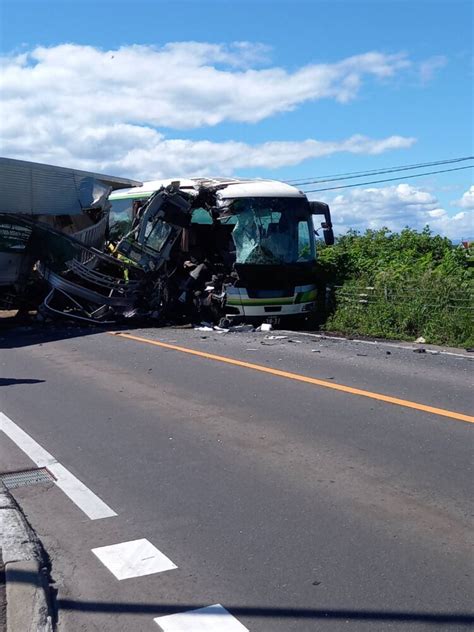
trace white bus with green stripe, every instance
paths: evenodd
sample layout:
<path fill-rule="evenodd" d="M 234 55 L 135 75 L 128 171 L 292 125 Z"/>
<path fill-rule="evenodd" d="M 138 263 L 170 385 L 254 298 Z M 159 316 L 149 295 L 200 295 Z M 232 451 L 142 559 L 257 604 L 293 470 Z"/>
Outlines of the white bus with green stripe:
<path fill-rule="evenodd" d="M 317 290 L 314 284 L 296 286 L 288 291 L 284 289 L 257 289 L 249 290 L 243 287 L 232 287 L 227 289 L 227 307 L 236 308 L 239 314 L 245 317 L 259 319 L 263 317 L 267 320 L 276 320 L 270 317 L 278 315 L 278 317 L 306 315 L 314 310 L 317 296 Z"/>
<path fill-rule="evenodd" d="M 216 213 L 212 215 L 204 208 L 194 208 L 190 227 L 182 230 L 204 234 L 206 225 L 211 225 L 227 239 L 225 256 L 236 280 L 226 288 L 225 316 L 235 321 L 266 322 L 278 322 L 290 319 L 305 319 L 315 313 L 317 295 L 315 235 L 313 215 L 324 215 L 323 229 L 326 242 L 331 244 L 333 239 L 329 207 L 321 202 L 310 202 L 302 191 L 285 183 L 271 180 L 244 180 L 217 178 L 210 179 L 196 178 L 188 179 L 176 178 L 145 183 L 141 186 L 112 193 L 109 199 L 112 204 L 111 219 L 112 230 L 120 224 L 123 231 L 133 218 L 134 210 L 160 188 L 178 180 L 180 190 L 187 193 L 207 185 L 214 187 Z"/>

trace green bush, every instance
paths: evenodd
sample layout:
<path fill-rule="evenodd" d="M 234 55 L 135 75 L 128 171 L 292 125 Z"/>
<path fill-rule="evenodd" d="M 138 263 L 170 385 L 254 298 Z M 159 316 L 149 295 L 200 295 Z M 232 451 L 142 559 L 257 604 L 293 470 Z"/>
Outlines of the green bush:
<path fill-rule="evenodd" d="M 427 227 L 419 232 L 408 228 L 396 234 L 384 228 L 378 231 L 368 230 L 363 234 L 351 231 L 337 239 L 334 247 L 319 246 L 318 277 L 332 289 L 326 309 L 324 328 L 350 334 L 413 340 L 423 335 L 427 342 L 459 346 L 474 346 L 472 287 L 472 269 L 463 249 L 453 245 L 449 239 L 434 235 Z"/>

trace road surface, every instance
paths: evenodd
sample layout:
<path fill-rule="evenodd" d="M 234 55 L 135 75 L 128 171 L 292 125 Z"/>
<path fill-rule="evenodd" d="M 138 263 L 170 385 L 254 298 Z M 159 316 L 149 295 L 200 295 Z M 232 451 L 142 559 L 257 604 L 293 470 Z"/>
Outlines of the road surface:
<path fill-rule="evenodd" d="M 195 330 L 161 329 L 126 330 L 125 335 L 61 327 L 41 330 L 30 328 L 0 332 L 0 470 L 11 471 L 48 464 L 58 481 L 15 489 L 14 493 L 51 558 L 60 631 L 264 632 L 426 630 L 466 630 L 472 623 L 473 592 L 471 541 L 473 431 L 471 386 L 472 360 L 466 356 L 412 352 L 410 348 L 328 340 L 293 333 L 279 340 L 262 333 L 221 334 Z"/>

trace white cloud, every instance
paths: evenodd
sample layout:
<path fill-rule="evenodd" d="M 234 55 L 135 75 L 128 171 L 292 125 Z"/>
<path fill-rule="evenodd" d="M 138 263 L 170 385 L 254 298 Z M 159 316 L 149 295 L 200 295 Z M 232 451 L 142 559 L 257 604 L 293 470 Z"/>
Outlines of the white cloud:
<path fill-rule="evenodd" d="M 419 74 L 422 84 L 426 84 L 432 80 L 436 72 L 447 65 L 447 57 L 440 55 L 428 58 L 420 63 L 418 68 L 419 70 Z"/>
<path fill-rule="evenodd" d="M 30 122 L 27 135 L 21 133 L 22 120 L 12 121 L 11 134 L 5 135 L 2 145 L 4 154 L 14 158 L 33 159 L 40 162 L 122 175 L 143 180 L 180 175 L 231 175 L 236 169 L 257 168 L 275 168 L 297 164 L 310 158 L 321 157 L 343 152 L 357 154 L 377 154 L 390 150 L 410 147 L 416 139 L 393 136 L 379 140 L 357 135 L 341 141 L 319 141 L 312 139 L 300 141 L 274 141 L 253 145 L 237 141 L 217 142 L 206 140 L 169 139 L 151 127 L 119 123 L 109 126 L 99 125 L 82 128 L 44 117 Z"/>
<path fill-rule="evenodd" d="M 366 77 L 386 80 L 410 64 L 404 56 L 372 52 L 347 58 L 332 64 L 310 64 L 290 72 L 280 67 L 260 67 L 267 62 L 269 48 L 260 43 L 238 42 L 228 45 L 180 41 L 160 48 L 133 45 L 106 52 L 90 46 L 65 44 L 48 48 L 38 47 L 25 53 L 3 57 L 0 84 L 3 99 L 0 126 L 3 154 L 12 157 L 109 172 L 144 179 L 196 173 L 231 174 L 235 169 L 256 168 L 274 168 L 297 164 L 306 159 L 344 152 L 359 154 L 379 154 L 389 150 L 410 147 L 416 139 L 399 136 L 375 139 L 360 135 L 336 141 L 309 139 L 298 141 L 275 141 L 254 145 L 238 141 L 217 142 L 174 138 L 162 129 L 210 127 L 227 120 L 254 123 L 280 112 L 291 110 L 307 100 L 330 98 L 342 102 L 355 98 Z"/>
<path fill-rule="evenodd" d="M 261 61 L 269 50 L 261 44 L 239 42 L 228 46 L 195 42 L 177 42 L 160 48 L 134 45 L 106 51 L 89 46 L 65 44 L 48 48 L 38 47 L 27 53 L 3 58 L 2 94 L 7 114 L 20 108 L 25 113 L 46 113 L 66 119 L 73 118 L 82 122 L 139 122 L 149 125 L 184 129 L 217 124 L 223 121 L 257 122 L 277 113 L 291 110 L 306 101 L 325 98 L 346 102 L 356 97 L 363 80 L 369 77 L 385 80 L 410 64 L 405 56 L 371 52 L 347 58 L 333 64 L 309 64 L 291 72 L 276 66 L 257 69 L 251 66 Z"/>
<path fill-rule="evenodd" d="M 464 237 L 470 237 L 474 235 L 473 213 L 468 211 L 461 211 L 452 215 L 440 206 L 437 197 L 425 189 L 407 184 L 399 184 L 385 187 L 355 189 L 347 193 L 338 194 L 329 199 L 323 200 L 329 203 L 332 211 L 332 216 L 336 231 L 340 233 L 344 232 L 351 228 L 362 231 L 367 228 L 376 229 L 385 227 L 397 232 L 407 226 L 421 230 L 427 223 L 434 232 L 456 239 Z"/>
<path fill-rule="evenodd" d="M 454 204 L 459 206 L 460 208 L 470 210 L 474 209 L 474 185 L 471 185 L 467 192 L 466 190 L 460 199 L 454 202 Z"/>

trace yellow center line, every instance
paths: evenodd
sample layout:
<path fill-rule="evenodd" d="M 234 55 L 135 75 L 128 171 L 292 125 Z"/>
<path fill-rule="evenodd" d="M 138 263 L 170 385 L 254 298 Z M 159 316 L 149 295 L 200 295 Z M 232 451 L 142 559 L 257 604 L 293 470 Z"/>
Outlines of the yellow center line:
<path fill-rule="evenodd" d="M 112 335 L 196 356 L 269 374 L 330 389 L 377 400 L 392 404 L 454 419 L 474 424 L 474 417 L 461 413 L 414 402 L 382 394 L 331 382 L 324 380 L 243 361 L 228 357 L 209 353 L 189 348 L 141 337 L 130 334 L 117 332 L 108 332 Z"/>

